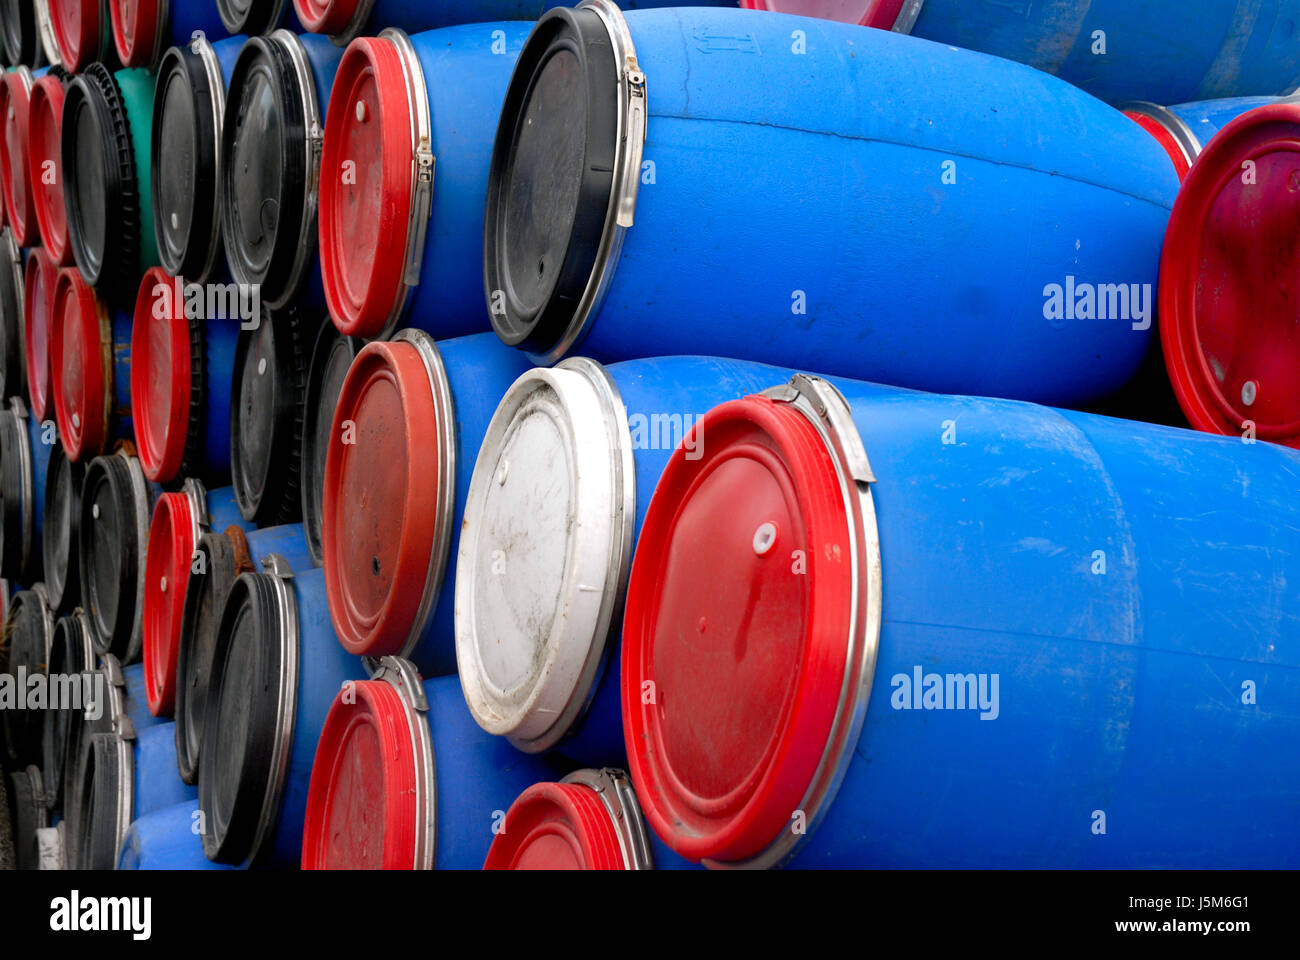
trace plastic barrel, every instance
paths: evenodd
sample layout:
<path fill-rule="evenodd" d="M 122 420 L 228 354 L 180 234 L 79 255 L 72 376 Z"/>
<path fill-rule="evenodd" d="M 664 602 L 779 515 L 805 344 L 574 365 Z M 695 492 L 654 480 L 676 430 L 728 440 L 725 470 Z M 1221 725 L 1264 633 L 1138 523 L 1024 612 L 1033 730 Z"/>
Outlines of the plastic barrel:
<path fill-rule="evenodd" d="M 618 703 L 617 650 L 622 602 L 632 548 L 654 486 L 668 458 L 696 421 L 718 403 L 754 392 L 788 377 L 790 371 L 735 361 L 681 357 L 623 363 L 608 367 L 577 357 L 552 370 L 534 369 L 520 377 L 501 402 L 488 427 L 469 486 L 460 532 L 454 626 L 459 673 L 469 707 L 479 724 L 531 753 L 552 748 L 589 766 L 620 765 L 625 751 Z"/>
<path fill-rule="evenodd" d="M 43 584 L 36 584 L 32 588 L 18 592 L 9 605 L 4 622 L 6 642 L 6 673 L 16 701 L 0 712 L 0 727 L 3 731 L 4 747 L 10 769 L 42 759 L 43 713 L 35 703 L 29 705 L 27 698 L 34 692 L 28 681 L 47 676 L 53 633 L 54 621 Z M 46 683 L 37 685 L 41 688 L 48 688 L 48 677 Z"/>
<path fill-rule="evenodd" d="M 321 263 L 329 312 L 343 333 L 364 337 L 388 337 L 396 327 L 409 323 L 440 339 L 490 330 L 490 319 L 483 298 L 482 252 L 464 238 L 482 236 L 488 170 L 501 106 L 516 59 L 532 26 L 524 23 L 481 23 L 406 36 L 397 30 L 352 42 L 341 63 L 327 119 L 321 163 L 320 228 Z"/>
<path fill-rule="evenodd" d="M 131 337 L 131 388 L 136 440 L 146 477 L 162 484 L 182 477 L 199 479 L 217 484 L 227 482 L 230 476 L 231 388 L 242 307 L 235 289 L 224 291 L 219 303 L 209 295 L 215 289 L 168 276 L 161 268 L 152 268 L 144 276 L 136 302 Z"/>
<path fill-rule="evenodd" d="M 178 767 L 182 779 L 189 783 L 197 783 L 204 724 L 217 631 L 227 597 L 236 578 L 242 573 L 261 571 L 267 558 L 273 554 L 283 557 L 292 569 L 308 569 L 311 564 L 301 525 L 296 524 L 251 531 L 246 536 L 241 528 L 201 534 L 186 587 L 180 627 L 175 708 Z"/>
<path fill-rule="evenodd" d="M 1120 389 L 1138 370 L 1152 338 L 1158 248 L 1178 184 L 1165 151 L 1123 114 L 1043 73 L 991 57 L 831 22 L 704 8 L 620 13 L 605 0 L 575 10 L 557 9 L 540 20 L 519 60 L 495 144 L 485 223 L 486 291 L 498 335 L 548 363 L 574 350 L 602 362 L 656 355 L 701 354 L 765 361 L 916 387 L 1082 405 Z M 791 53 L 791 33 L 803 32 L 807 54 Z M 628 74 L 623 65 L 634 49 L 641 73 Z M 575 64 L 573 47 L 591 52 Z"/>
<path fill-rule="evenodd" d="M 70 679 L 60 681 L 67 694 L 67 700 L 61 700 L 58 709 L 49 709 L 44 714 L 42 744 L 43 768 L 48 804 L 51 810 L 64 811 L 64 777 L 71 727 L 82 722 L 80 707 L 84 708 L 85 686 L 81 678 L 92 673 L 95 666 L 95 656 L 83 612 L 78 612 L 58 619 L 53 630 L 48 674 Z"/>
<path fill-rule="evenodd" d="M 1300 52 L 1294 36 L 1300 5 L 1296 0 L 1258 0 L 1248 3 L 1203 2 L 1173 5 L 1162 0 L 1113 0 L 975 3 L 964 0 L 741 0 L 742 6 L 860 23 L 1016 60 L 1058 76 L 1111 103 L 1139 98 L 1164 103 L 1248 95 L 1286 94 L 1300 85 Z"/>
<path fill-rule="evenodd" d="M 189 44 L 197 34 L 221 37 L 227 33 L 215 4 L 206 0 L 110 0 L 109 7 L 115 46 L 119 60 L 125 67 L 154 67 L 169 47 Z"/>
<path fill-rule="evenodd" d="M 93 62 L 103 62 L 110 66 L 116 65 L 117 59 L 112 34 L 108 0 L 49 0 L 53 35 L 58 45 L 64 67 L 71 72 L 80 72 Z"/>
<path fill-rule="evenodd" d="M 23 331 L 25 320 L 24 259 L 9 227 L 0 228 L 0 400 L 15 397 L 26 397 L 26 366 L 24 336 Z"/>
<path fill-rule="evenodd" d="M 123 450 L 93 459 L 87 467 L 82 490 L 79 557 L 83 604 L 87 612 L 96 650 L 101 653 L 111 652 L 127 665 L 141 660 L 143 644 L 144 571 L 151 516 L 161 489 L 146 479 L 138 458 Z M 143 709 L 145 699 L 142 687 L 139 699 Z"/>
<path fill-rule="evenodd" d="M 74 268 L 62 268 L 56 281 L 50 352 L 55 418 L 68 456 L 75 461 L 87 460 L 110 449 L 116 439 L 130 437 L 134 431 L 131 418 L 131 344 L 132 318 L 130 312 L 110 308 Z"/>
<path fill-rule="evenodd" d="M 4 778 L 8 783 L 0 782 L 0 790 L 8 789 L 9 812 L 12 817 L 13 836 L 16 868 L 20 870 L 34 870 L 39 868 L 39 855 L 38 832 L 48 827 L 48 813 L 44 804 L 44 787 L 40 770 L 34 766 L 28 766 L 10 773 Z"/>
<path fill-rule="evenodd" d="M 319 327 L 329 321 L 292 307 L 265 311 L 255 327 L 243 324 L 238 335 L 233 362 L 229 429 L 227 437 L 232 482 L 243 517 L 261 527 L 298 522 L 301 518 L 300 476 L 305 397 L 309 362 Z"/>
<path fill-rule="evenodd" d="M 2 17 L 0 23 L 4 49 L 9 63 L 18 66 L 36 67 L 44 63 L 44 53 L 38 33 L 35 0 L 4 0 Z"/>
<path fill-rule="evenodd" d="M 282 25 L 293 31 L 301 29 L 297 15 L 290 0 L 216 0 L 217 10 L 229 34 L 266 35 Z"/>
<path fill-rule="evenodd" d="M 323 572 L 317 569 L 293 573 L 273 559 L 268 573 L 243 573 L 236 581 L 225 604 L 215 646 L 199 770 L 200 807 L 208 814 L 208 831 L 203 838 L 205 854 L 215 862 L 297 865 L 302 857 L 303 827 L 313 760 L 330 705 L 345 683 L 363 681 L 367 676 L 360 660 L 341 649 L 330 625 Z"/>
<path fill-rule="evenodd" d="M 1294 603 L 1300 555 L 1292 534 L 1300 454 L 1283 448 L 1005 401 L 915 394 L 867 384 L 802 378 L 710 412 L 695 430 L 707 443 L 696 461 L 675 452 L 650 503 L 632 569 L 623 634 L 623 712 L 631 774 L 651 826 L 682 855 L 732 865 L 867 866 L 1148 867 L 1287 866 L 1300 862 L 1293 812 L 1299 741 L 1295 719 L 1256 702 L 1290 702 L 1300 690 L 1296 653 L 1283 641 L 1300 627 L 1300 604 Z M 1250 803 L 1221 784 L 1252 782 Z"/>
<path fill-rule="evenodd" d="M 43 565 L 42 536 L 47 475 L 55 431 L 52 425 L 37 423 L 28 413 L 22 401 L 14 399 L 0 413 L 0 548 L 0 570 L 6 578 L 30 584 L 41 578 Z"/>
<path fill-rule="evenodd" d="M 155 505 L 150 528 L 144 575 L 144 606 L 143 651 L 147 698 L 150 712 L 156 716 L 171 717 L 176 696 L 178 654 L 186 592 L 199 537 L 212 530 L 223 531 L 232 525 L 244 527 L 232 489 L 226 488 L 208 491 L 197 480 L 186 480 L 181 492 L 162 494 Z"/>
<path fill-rule="evenodd" d="M 356 655 L 400 655 L 413 660 L 427 676 L 454 673 L 454 545 L 466 513 L 466 497 L 481 443 L 497 404 L 528 366 L 524 357 L 485 333 L 438 344 L 422 331 L 407 330 L 392 341 L 366 345 L 350 368 L 334 413 L 326 464 L 322 520 L 324 565 L 334 626 L 344 647 Z"/>
<path fill-rule="evenodd" d="M 322 543 L 322 512 L 327 456 L 333 437 L 333 421 L 339 395 L 351 364 L 364 344 L 360 339 L 342 336 L 332 323 L 325 323 L 318 334 L 309 369 L 305 396 L 301 456 L 301 486 L 302 518 L 308 546 L 314 565 L 322 566 L 324 562 Z"/>
<path fill-rule="evenodd" d="M 1168 152 L 1181 180 L 1185 179 L 1191 165 L 1210 141 L 1227 123 L 1251 109 L 1277 102 L 1276 97 L 1240 97 L 1173 105 L 1167 107 L 1145 102 L 1126 103 L 1120 107 L 1128 116 L 1153 135 Z"/>
<path fill-rule="evenodd" d="M 117 870 L 217 870 L 230 868 L 209 861 L 203 853 L 201 834 L 206 819 L 198 809 L 198 800 L 194 799 L 158 810 L 140 817 L 128 828 L 117 864 Z"/>
<path fill-rule="evenodd" d="M 37 26 L 37 32 L 43 58 L 45 63 L 61 67 L 62 61 L 61 54 L 53 27 L 53 22 L 50 10 L 50 0 L 33 0 Z"/>
<path fill-rule="evenodd" d="M 1184 414 L 1198 430 L 1300 447 L 1300 338 L 1297 334 L 1300 298 L 1293 280 L 1299 256 L 1294 241 L 1300 186 L 1297 162 L 1300 158 L 1300 102 L 1274 104 L 1253 110 L 1230 122 L 1206 148 L 1183 185 L 1166 236 L 1160 274 L 1160 334 L 1166 366 Z"/>
<path fill-rule="evenodd" d="M 308 798 L 301 862 L 303 869 L 479 869 L 513 799 L 530 784 L 565 773 L 544 758 L 526 756 L 479 729 L 469 717 L 454 676 L 422 681 L 411 662 L 387 656 L 373 679 L 355 684 L 349 697 L 336 696 L 322 730 Z"/>
<path fill-rule="evenodd" d="M 57 266 L 68 266 L 75 263 L 68 237 L 67 215 L 64 199 L 61 150 L 62 112 L 69 75 L 61 69 L 53 69 L 35 81 L 32 87 L 29 104 L 27 177 L 31 187 L 34 210 L 40 237 L 46 253 Z"/>
<path fill-rule="evenodd" d="M 54 420 L 53 387 L 50 363 L 54 298 L 59 269 L 43 248 L 35 247 L 29 251 L 25 270 L 24 287 L 24 345 L 28 378 L 28 398 L 32 415 L 39 422 Z"/>
<path fill-rule="evenodd" d="M 41 539 L 44 580 L 51 605 L 60 613 L 69 614 L 80 602 L 80 574 L 78 558 L 79 544 L 81 492 L 86 465 L 69 461 L 60 441 L 52 446 L 47 472 L 46 489 L 43 512 L 44 520 Z"/>
<path fill-rule="evenodd" d="M 199 283 L 224 279 L 228 274 L 221 241 L 221 206 L 219 200 L 221 137 L 227 89 L 237 56 L 247 37 L 237 36 L 210 43 L 202 37 L 168 50 L 159 66 L 154 105 L 152 181 L 155 237 L 161 263 L 167 273 Z"/>
<path fill-rule="evenodd" d="M 152 189 L 150 185 L 154 78 L 143 69 L 111 71 L 102 64 L 92 64 L 73 78 L 65 93 L 61 158 L 69 236 L 75 260 L 85 280 L 112 304 L 127 307 L 134 301 L 143 272 L 159 263 L 153 229 Z"/>
<path fill-rule="evenodd" d="M 0 119 L 3 123 L 3 133 L 0 137 L 0 185 L 7 214 L 7 221 L 14 233 L 16 241 L 21 247 L 35 246 L 41 242 L 28 166 L 29 120 L 30 97 L 36 77 L 46 75 L 47 69 L 34 72 L 23 65 L 0 77 Z"/>
<path fill-rule="evenodd" d="M 692 866 L 646 828 L 631 782 L 625 771 L 611 768 L 578 770 L 558 782 L 535 783 L 522 793 L 506 813 L 501 832 L 494 838 L 483 869 L 506 870 L 625 870 L 686 868 Z"/>
<path fill-rule="evenodd" d="M 325 304 L 317 248 L 317 212 L 320 172 L 321 136 L 331 89 L 342 51 L 323 37 L 278 31 L 267 37 L 252 37 L 241 50 L 228 85 L 226 117 L 221 136 L 221 225 L 227 262 L 234 279 L 244 285 L 259 285 L 262 303 L 275 309 L 295 301 L 306 310 L 321 310 Z M 276 209 L 278 216 L 268 221 L 266 209 Z"/>

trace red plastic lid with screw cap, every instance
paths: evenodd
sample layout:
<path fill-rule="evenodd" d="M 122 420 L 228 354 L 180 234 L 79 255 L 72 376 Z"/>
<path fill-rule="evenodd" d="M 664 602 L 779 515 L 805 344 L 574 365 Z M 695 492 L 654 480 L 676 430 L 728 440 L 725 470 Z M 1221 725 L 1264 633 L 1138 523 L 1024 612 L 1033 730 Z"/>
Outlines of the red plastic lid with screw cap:
<path fill-rule="evenodd" d="M 505 817 L 508 829 L 494 838 L 483 869 L 529 870 L 626 870 L 617 829 L 606 808 L 595 791 L 584 784 L 547 782 L 528 787 L 512 804 Z"/>
<path fill-rule="evenodd" d="M 687 859 L 739 862 L 761 855 L 785 832 L 817 773 L 834 728 L 850 647 L 855 578 L 846 508 L 836 464 L 814 426 L 793 405 L 753 396 L 714 408 L 694 429 L 710 437 L 703 457 L 694 461 L 674 453 L 648 508 L 630 575 L 622 651 L 623 720 L 630 771 L 647 820 L 662 839 Z M 652 703 L 643 703 L 646 688 L 657 691 Z"/>
<path fill-rule="evenodd" d="M 28 129 L 30 94 L 32 85 L 31 72 L 25 67 L 20 67 L 4 74 L 0 82 L 0 120 L 3 124 L 3 133 L 0 137 L 0 178 L 9 222 L 20 247 L 34 246 L 40 243 L 39 231 L 28 173 Z"/>
<path fill-rule="evenodd" d="M 891 30 L 896 26 L 907 0 L 739 0 L 742 8 L 813 17 Z"/>
<path fill-rule="evenodd" d="M 331 443 L 327 454 L 322 509 L 322 540 L 327 594 L 335 630 L 344 647 L 353 654 L 375 656 L 401 653 L 414 627 L 425 591 L 440 514 L 439 477 L 443 433 L 450 425 L 438 423 L 429 372 L 418 349 L 412 343 L 400 340 L 367 344 L 352 363 L 338 398 L 332 429 L 333 436 L 342 438 L 345 424 L 350 422 L 353 443 Z"/>
<path fill-rule="evenodd" d="M 410 95 L 398 47 L 386 38 L 358 38 L 348 46 L 336 74 L 326 115 L 321 170 L 337 171 L 346 160 L 356 164 L 355 177 L 344 183 L 341 176 L 321 176 L 319 223 L 321 266 L 328 306 L 337 328 L 346 335 L 369 338 L 381 335 L 403 294 L 403 278 L 411 208 L 413 143 Z"/>
<path fill-rule="evenodd" d="M 359 0 L 293 0 L 295 10 L 304 28 L 309 32 L 336 35 L 344 34 L 351 26 L 359 5 Z"/>
<path fill-rule="evenodd" d="M 58 429 L 68 457 L 74 462 L 82 459 L 84 454 L 96 455 L 103 447 L 107 434 L 109 374 L 106 367 L 111 349 L 111 329 L 107 313 L 94 291 L 85 281 L 76 267 L 65 267 L 59 271 L 55 289 L 50 360 L 52 370 L 53 396 Z"/>
<path fill-rule="evenodd" d="M 72 73 L 80 72 L 98 57 L 102 37 L 101 0 L 49 0 L 53 32 L 65 67 Z"/>
<path fill-rule="evenodd" d="M 131 390 L 135 435 L 142 467 L 147 477 L 154 482 L 166 482 L 175 478 L 180 470 L 185 450 L 191 403 L 191 344 L 189 323 L 185 313 L 184 297 L 176 295 L 177 282 L 157 266 L 146 271 L 139 290 L 134 310 L 131 353 Z"/>
<path fill-rule="evenodd" d="M 1253 426 L 1255 437 L 1300 449 L 1300 283 L 1300 247 L 1296 243 L 1296 225 L 1300 220 L 1300 103 L 1280 103 L 1257 108 L 1233 120 L 1205 147 L 1180 190 L 1167 229 L 1159 279 L 1159 327 L 1167 370 L 1182 409 L 1193 427 L 1206 432 L 1242 436 Z"/>
<path fill-rule="evenodd" d="M 417 845 L 418 822 L 423 814 L 417 806 L 419 775 L 407 709 L 396 689 L 386 681 L 374 680 L 355 683 L 348 703 L 342 691 L 334 699 L 317 745 L 311 777 L 303 833 L 302 869 L 411 869 L 422 865 L 412 862 Z"/>
<path fill-rule="evenodd" d="M 155 506 L 148 537 L 144 581 L 143 649 L 145 691 L 150 713 L 155 716 L 171 716 L 175 706 L 177 663 L 185 595 L 195 543 L 195 521 L 190 500 L 184 493 L 163 493 Z"/>
<path fill-rule="evenodd" d="M 115 45 L 119 59 L 124 67 L 148 67 L 164 52 L 159 48 L 159 20 L 164 14 L 163 0 L 110 0 L 110 14 Z"/>
<path fill-rule="evenodd" d="M 29 119 L 28 174 L 32 189 L 35 212 L 44 246 L 48 254 L 59 267 L 73 264 L 72 250 L 69 244 L 61 165 L 61 139 L 64 86 L 59 77 L 48 74 L 35 81 L 30 98 Z"/>
<path fill-rule="evenodd" d="M 53 415 L 53 390 L 50 359 L 51 347 L 51 327 L 58 269 L 43 248 L 35 247 L 29 253 L 25 276 L 25 345 L 28 375 L 28 390 L 33 415 L 38 422 L 43 422 Z"/>

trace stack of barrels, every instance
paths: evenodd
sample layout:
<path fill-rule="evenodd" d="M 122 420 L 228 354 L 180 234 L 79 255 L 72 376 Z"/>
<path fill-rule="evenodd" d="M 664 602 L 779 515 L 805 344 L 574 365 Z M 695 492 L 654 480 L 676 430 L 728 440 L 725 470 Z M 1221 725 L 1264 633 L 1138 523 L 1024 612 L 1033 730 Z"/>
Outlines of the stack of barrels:
<path fill-rule="evenodd" d="M 915 0 L 453 0 L 19 1 L 2 5 L 0 308 L 0 757 L 18 867 L 48 869 L 177 868 L 1294 867 L 1300 864 L 1300 496 L 1300 0 L 1252 4 Z"/>

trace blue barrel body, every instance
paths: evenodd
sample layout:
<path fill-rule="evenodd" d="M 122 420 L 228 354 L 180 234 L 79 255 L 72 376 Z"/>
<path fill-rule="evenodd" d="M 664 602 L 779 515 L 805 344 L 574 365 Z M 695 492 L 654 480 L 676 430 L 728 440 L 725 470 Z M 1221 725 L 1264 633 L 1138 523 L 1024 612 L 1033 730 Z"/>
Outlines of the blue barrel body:
<path fill-rule="evenodd" d="M 196 799 L 164 808 L 138 818 L 129 829 L 116 867 L 120 870 L 226 870 L 234 868 L 209 861 L 204 854 L 199 831 L 204 827 Z"/>
<path fill-rule="evenodd" d="M 239 510 L 233 487 L 223 487 L 206 491 L 206 521 L 213 531 L 220 532 L 231 526 L 238 526 L 250 537 L 256 529 L 254 525 L 245 520 Z M 279 528 L 268 528 L 268 530 L 274 530 Z"/>
<path fill-rule="evenodd" d="M 138 662 L 122 668 L 122 673 L 126 684 L 125 688 L 126 714 L 138 736 L 149 728 L 166 724 L 168 719 L 153 716 L 149 711 L 145 683 L 144 663 Z M 175 752 L 173 746 L 172 769 L 175 770 Z"/>
<path fill-rule="evenodd" d="M 1166 153 L 1151 136 L 1118 112 L 1066 84 L 1018 64 L 845 24 L 745 11 L 702 8 L 631 12 L 626 17 L 646 79 L 649 117 L 639 197 L 607 298 L 576 351 L 601 361 L 684 354 L 738 357 L 919 388 L 1079 405 L 1114 392 L 1139 370 L 1154 328 L 1155 284 L 1164 230 L 1179 182 Z M 1145 321 L 1134 321 L 1116 300 L 1111 320 L 1082 319 L 1048 295 L 1052 285 L 1072 291 L 1082 285 L 1132 285 L 1150 307 Z M 791 32 L 806 33 L 806 55 L 791 55 Z"/>
<path fill-rule="evenodd" d="M 29 413 L 27 419 L 31 445 L 33 484 L 33 503 L 34 541 L 31 548 L 39 554 L 42 548 L 44 513 L 48 470 L 54 442 L 57 437 L 57 430 L 52 421 L 52 407 L 48 430 Z M 49 442 L 46 442 L 47 433 Z"/>
<path fill-rule="evenodd" d="M 1185 123 L 1204 149 L 1221 129 L 1238 116 L 1253 109 L 1276 102 L 1276 97 L 1238 97 L 1178 104 L 1167 108 Z"/>
<path fill-rule="evenodd" d="M 375 0 L 368 22 L 371 34 L 393 25 L 410 33 L 460 24 L 484 24 L 492 21 L 535 20 L 544 12 L 554 7 L 572 5 L 559 0 L 443 0 L 434 4 L 428 0 Z M 679 6 L 684 0 L 619 0 L 619 6 L 625 10 L 640 8 Z M 735 0 L 689 0 L 693 6 L 735 6 Z"/>
<path fill-rule="evenodd" d="M 112 440 L 119 438 L 129 438 L 135 434 L 131 412 L 131 337 L 133 325 L 133 315 L 127 311 L 109 308 L 111 313 L 112 353 L 114 359 L 113 378 L 113 408 L 110 414 L 107 450 L 111 450 Z"/>
<path fill-rule="evenodd" d="M 1211 0 L 1173 4 L 1160 0 L 999 0 L 925 0 L 912 30 L 912 35 L 1022 62 L 1058 76 L 1111 103 L 1137 99 L 1163 103 L 1252 95 L 1285 95 L 1300 86 L 1300 45 L 1295 37 L 1300 15 L 1299 0 L 1249 0 L 1240 3 Z"/>
<path fill-rule="evenodd" d="M 996 400 L 918 395 L 841 381 L 877 482 L 872 484 L 883 571 L 883 622 L 869 705 L 849 769 L 828 814 L 794 859 L 795 866 L 1224 868 L 1300 866 L 1300 830 L 1295 817 L 1300 773 L 1300 652 L 1293 641 L 1300 633 L 1299 453 L 1284 447 Z M 990 709 L 903 709 L 917 672 L 984 676 Z"/>
<path fill-rule="evenodd" d="M 343 51 L 326 37 L 308 33 L 297 36 L 304 48 L 313 76 L 322 126 L 323 127 L 334 79 Z M 306 310 L 324 311 L 326 307 L 323 282 L 319 255 L 312 255 L 309 271 L 297 299 L 300 306 Z M 310 178 L 318 184 L 319 174 L 315 171 Z M 291 3 L 286 3 L 295 18 Z M 311 241 L 315 245 L 316 241 L 314 234 Z M 314 189 L 319 190 L 318 185 Z"/>
<path fill-rule="evenodd" d="M 240 516 L 239 521 L 231 520 L 228 525 L 237 525 L 245 529 L 250 555 L 258 573 L 264 572 L 264 561 L 270 554 L 278 554 L 284 557 L 293 571 L 312 569 L 313 565 L 307 544 L 302 524 L 288 524 L 260 529 L 249 529 L 249 524 Z M 216 531 L 223 529 L 213 526 Z"/>
<path fill-rule="evenodd" d="M 185 46 L 189 44 L 195 32 L 201 32 L 211 41 L 230 34 L 221 20 L 216 2 L 195 2 L 195 0 L 168 0 L 169 29 L 170 45 Z M 229 80 L 229 72 L 225 77 Z"/>
<path fill-rule="evenodd" d="M 157 723 L 137 734 L 133 750 L 134 762 L 134 805 L 132 821 L 151 813 L 190 801 L 197 801 L 197 787 L 185 784 L 178 775 L 175 741 L 175 722 Z"/>
<path fill-rule="evenodd" d="M 207 320 L 204 325 L 206 404 L 202 413 L 204 421 L 204 465 L 211 476 L 229 477 L 231 468 L 230 425 L 231 394 L 234 377 L 235 352 L 240 326 L 236 320 Z"/>
<path fill-rule="evenodd" d="M 225 37 L 212 43 L 212 48 L 220 65 L 224 85 L 227 90 L 233 74 L 234 66 L 240 51 L 248 38 L 244 34 Z M 220 27 L 220 34 L 225 34 L 224 25 Z"/>
<path fill-rule="evenodd" d="M 345 682 L 368 679 L 361 660 L 347 653 L 337 639 L 329 613 L 323 570 L 312 567 L 304 541 L 302 549 L 306 558 L 301 571 L 290 581 L 296 597 L 299 628 L 299 646 L 297 707 L 292 746 L 268 862 L 296 866 L 301 862 L 303 830 L 312 767 L 322 728 L 332 702 Z"/>
<path fill-rule="evenodd" d="M 432 740 L 437 781 L 436 798 L 436 868 L 481 870 L 493 838 L 494 819 L 501 820 L 519 794 L 536 782 L 555 779 L 556 769 L 543 758 L 519 752 L 504 739 L 487 733 L 478 726 L 467 708 L 457 677 L 449 676 L 428 680 L 423 684 L 429 707 L 427 716 Z"/>

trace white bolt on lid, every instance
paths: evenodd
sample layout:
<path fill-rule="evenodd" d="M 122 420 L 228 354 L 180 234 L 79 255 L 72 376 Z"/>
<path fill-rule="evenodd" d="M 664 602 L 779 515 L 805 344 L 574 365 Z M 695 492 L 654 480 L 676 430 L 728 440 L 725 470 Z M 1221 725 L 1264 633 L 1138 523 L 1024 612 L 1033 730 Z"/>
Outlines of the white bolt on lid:
<path fill-rule="evenodd" d="M 479 453 L 469 490 L 459 546 L 455 601 L 455 625 L 458 668 L 466 702 L 479 725 L 531 753 L 548 749 L 568 731 L 588 700 L 627 578 L 635 510 L 634 467 L 626 413 L 614 382 L 598 363 L 578 357 L 551 369 L 534 369 L 518 378 L 496 410 Z"/>

